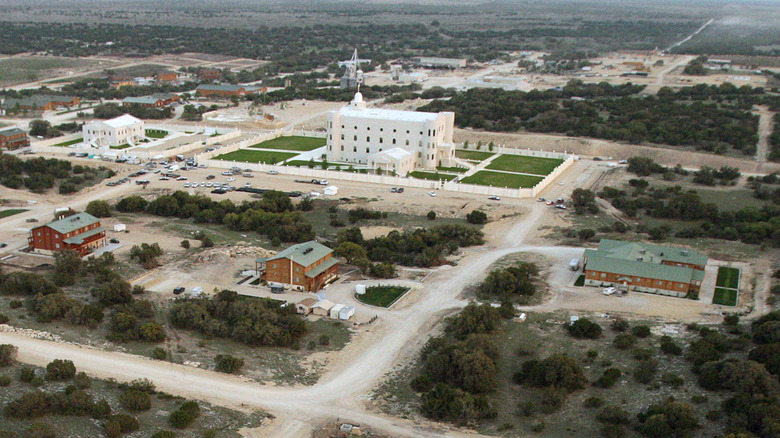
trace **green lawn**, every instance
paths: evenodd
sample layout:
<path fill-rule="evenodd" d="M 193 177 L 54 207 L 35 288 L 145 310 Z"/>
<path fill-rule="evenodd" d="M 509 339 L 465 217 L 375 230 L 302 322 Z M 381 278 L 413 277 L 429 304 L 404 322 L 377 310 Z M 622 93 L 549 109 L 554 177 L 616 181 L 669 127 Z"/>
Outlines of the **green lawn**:
<path fill-rule="evenodd" d="M 716 285 L 720 287 L 732 289 L 739 289 L 740 269 L 736 268 L 723 267 L 719 267 L 717 276 Z"/>
<path fill-rule="evenodd" d="M 269 164 L 275 164 L 297 156 L 299 154 L 286 152 L 266 151 L 249 150 L 245 149 L 241 149 L 224 154 L 214 157 L 214 159 L 219 160 L 258 163 Z"/>
<path fill-rule="evenodd" d="M 713 304 L 725 305 L 730 306 L 736 306 L 738 297 L 738 291 L 734 289 L 716 288 L 713 298 Z"/>
<path fill-rule="evenodd" d="M 533 176 L 507 173 L 487 171 L 480 171 L 459 181 L 464 184 L 472 184 L 497 187 L 520 188 L 532 188 L 544 178 Z"/>
<path fill-rule="evenodd" d="M 366 289 L 366 293 L 362 295 L 356 295 L 356 299 L 366 304 L 382 307 L 388 307 L 394 303 L 398 299 L 411 288 L 400 286 L 371 286 Z"/>
<path fill-rule="evenodd" d="M 250 146 L 251 148 L 270 149 L 274 149 L 296 151 L 310 151 L 326 145 L 326 138 L 295 136 L 283 136 L 257 144 Z"/>
<path fill-rule="evenodd" d="M 119 150 L 128 148 L 131 146 L 127 143 L 124 144 L 116 146 L 110 146 L 110 150 L 111 149 Z"/>
<path fill-rule="evenodd" d="M 494 159 L 486 168 L 490 169 L 526 173 L 545 176 L 550 173 L 564 161 L 560 159 L 513 155 L 508 155 L 504 154 Z"/>
<path fill-rule="evenodd" d="M 448 167 L 441 166 L 437 167 L 438 171 L 454 173 L 464 173 L 468 171 L 468 169 L 460 167 Z"/>
<path fill-rule="evenodd" d="M 585 279 L 585 275 L 580 275 L 574 283 L 574 286 L 584 286 Z"/>
<path fill-rule="evenodd" d="M 10 216 L 28 211 L 27 209 L 6 209 L 8 210 L 4 210 L 0 211 L 0 219 L 5 218 Z"/>
<path fill-rule="evenodd" d="M 146 129 L 145 132 L 146 137 L 151 138 L 160 139 L 165 137 L 168 135 L 168 131 L 156 129 Z"/>
<path fill-rule="evenodd" d="M 407 174 L 413 178 L 431 180 L 437 180 L 435 181 L 442 180 L 449 181 L 457 177 L 457 175 L 445 174 L 441 173 L 429 172 L 418 171 L 414 171 Z"/>
<path fill-rule="evenodd" d="M 83 141 L 83 138 L 78 138 L 76 139 L 60 143 L 55 144 L 52 146 L 59 147 L 64 147 L 69 146 L 74 144 L 79 143 Z"/>
<path fill-rule="evenodd" d="M 462 159 L 477 161 L 483 161 L 489 158 L 495 154 L 491 152 L 485 152 L 465 150 L 455 150 L 455 156 Z"/>

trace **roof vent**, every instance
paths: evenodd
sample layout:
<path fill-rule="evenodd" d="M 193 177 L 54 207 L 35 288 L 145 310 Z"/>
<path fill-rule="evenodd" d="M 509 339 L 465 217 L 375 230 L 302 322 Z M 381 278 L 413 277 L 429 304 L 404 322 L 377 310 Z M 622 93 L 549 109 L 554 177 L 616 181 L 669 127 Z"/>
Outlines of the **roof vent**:
<path fill-rule="evenodd" d="M 310 248 L 306 248 L 303 252 L 304 255 L 309 253 L 313 251 L 313 248 L 309 247 Z"/>
<path fill-rule="evenodd" d="M 645 254 L 647 250 L 644 248 L 643 248 L 638 252 L 641 254 Z"/>
<path fill-rule="evenodd" d="M 686 250 L 682 250 L 681 253 L 684 256 L 688 256 L 689 254 L 690 253 Z"/>

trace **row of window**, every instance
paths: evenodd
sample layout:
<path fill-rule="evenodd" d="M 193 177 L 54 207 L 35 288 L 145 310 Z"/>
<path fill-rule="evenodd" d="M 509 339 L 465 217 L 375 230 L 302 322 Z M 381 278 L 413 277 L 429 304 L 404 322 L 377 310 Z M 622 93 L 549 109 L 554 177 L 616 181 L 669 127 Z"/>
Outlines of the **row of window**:
<path fill-rule="evenodd" d="M 638 277 L 634 277 L 634 282 L 637 283 L 641 282 L 642 279 Z M 664 283 L 664 281 L 662 280 L 657 280 L 657 285 L 661 287 Z M 600 275 L 601 278 L 604 279 L 607 277 L 607 273 L 601 272 Z M 684 288 L 686 284 L 680 283 L 678 283 L 678 288 Z M 595 276 L 596 272 L 591 272 L 592 276 Z M 671 286 L 674 283 L 670 283 Z M 654 280 L 649 280 L 652 281 Z"/>

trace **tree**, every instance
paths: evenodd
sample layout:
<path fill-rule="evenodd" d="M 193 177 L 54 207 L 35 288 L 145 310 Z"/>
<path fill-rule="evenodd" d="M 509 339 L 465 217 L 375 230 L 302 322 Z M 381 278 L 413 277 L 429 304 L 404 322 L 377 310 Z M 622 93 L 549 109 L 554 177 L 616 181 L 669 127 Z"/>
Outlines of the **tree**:
<path fill-rule="evenodd" d="M 513 376 L 513 380 L 518 383 L 526 383 L 534 386 L 545 387 L 561 388 L 571 392 L 584 388 L 587 383 L 583 368 L 575 359 L 566 355 L 558 354 L 549 357 L 543 360 L 531 360 L 523 363 L 520 370 Z"/>
<path fill-rule="evenodd" d="M 186 239 L 180 242 L 180 246 L 185 249 L 189 249 L 190 247 L 190 241 Z"/>
<path fill-rule="evenodd" d="M 2 344 L 0 347 L 0 367 L 4 367 L 12 365 L 15 361 L 18 350 L 16 346 L 9 344 Z"/>
<path fill-rule="evenodd" d="M 572 336 L 576 338 L 581 338 L 596 339 L 601 336 L 602 330 L 598 324 L 586 318 L 580 318 L 567 326 L 567 329 Z"/>
<path fill-rule="evenodd" d="M 29 124 L 29 135 L 35 137 L 42 137 L 47 136 L 51 127 L 50 122 L 39 119 L 34 119 Z"/>
<path fill-rule="evenodd" d="M 215 369 L 220 372 L 232 374 L 237 374 L 244 365 L 244 359 L 232 356 L 228 354 L 221 355 L 216 355 L 215 360 L 216 364 Z"/>
<path fill-rule="evenodd" d="M 584 229 L 579 230 L 577 234 L 580 239 L 586 241 L 592 239 L 596 234 L 596 232 L 592 229 L 588 228 L 584 228 Z"/>
<path fill-rule="evenodd" d="M 598 206 L 596 203 L 596 196 L 594 192 L 588 189 L 577 188 L 572 193 L 572 204 L 575 209 L 575 213 L 580 215 L 587 213 L 596 214 L 599 210 Z"/>
<path fill-rule="evenodd" d="M 88 203 L 85 212 L 99 218 L 111 217 L 112 215 L 110 206 L 108 202 L 103 200 L 93 200 Z"/>
<path fill-rule="evenodd" d="M 214 246 L 214 242 L 213 241 L 210 237 L 206 236 L 205 236 L 201 239 L 201 247 L 204 248 L 210 248 Z"/>
<path fill-rule="evenodd" d="M 74 364 L 72 361 L 68 360 L 55 359 L 46 366 L 46 380 L 55 381 L 61 381 L 68 380 L 74 377 L 76 373 L 76 369 Z"/>
<path fill-rule="evenodd" d="M 166 337 L 164 329 L 162 325 L 156 322 L 148 322 L 140 327 L 140 335 L 143 340 L 150 342 L 155 342 L 155 343 L 164 341 Z"/>
<path fill-rule="evenodd" d="M 150 409 L 152 404 L 150 395 L 148 393 L 130 389 L 132 390 L 127 390 L 120 395 L 119 400 L 122 406 L 130 411 L 137 412 L 146 411 Z"/>
<path fill-rule="evenodd" d="M 432 221 L 436 219 L 437 216 L 435 211 L 431 210 L 427 213 L 427 219 Z"/>
<path fill-rule="evenodd" d="M 335 255 L 346 259 L 347 263 L 351 264 L 358 260 L 362 259 L 367 258 L 366 250 L 361 246 L 355 243 L 349 241 L 345 241 L 338 245 L 334 250 Z"/>
<path fill-rule="evenodd" d="M 475 210 L 467 214 L 466 219 L 469 223 L 474 224 L 483 224 L 487 223 L 488 219 L 486 213 L 480 210 Z"/>

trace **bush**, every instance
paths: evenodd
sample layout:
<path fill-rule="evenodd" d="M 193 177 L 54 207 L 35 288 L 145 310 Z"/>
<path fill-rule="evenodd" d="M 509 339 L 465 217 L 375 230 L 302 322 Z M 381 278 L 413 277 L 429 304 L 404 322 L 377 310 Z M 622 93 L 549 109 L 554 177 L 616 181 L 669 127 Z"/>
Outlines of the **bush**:
<path fill-rule="evenodd" d="M 661 342 L 660 348 L 663 353 L 671 355 L 680 355 L 682 352 L 682 347 L 673 341 L 669 339 L 670 340 L 665 340 Z"/>
<path fill-rule="evenodd" d="M 109 417 L 105 425 L 106 435 L 110 438 L 114 438 L 126 433 L 137 431 L 139 428 L 139 424 L 136 418 L 125 414 L 117 414 Z"/>
<path fill-rule="evenodd" d="M 427 214 L 426 216 L 428 220 L 435 220 L 437 216 L 435 212 L 436 211 L 430 210 Z"/>
<path fill-rule="evenodd" d="M 10 344 L 2 344 L 0 347 L 0 367 L 4 367 L 12 365 L 15 361 L 19 349 L 15 346 Z"/>
<path fill-rule="evenodd" d="M 215 360 L 216 364 L 215 369 L 220 372 L 232 374 L 238 373 L 244 365 L 244 360 L 241 358 L 235 357 L 228 354 L 222 355 L 216 355 Z"/>
<path fill-rule="evenodd" d="M 45 379 L 52 381 L 61 381 L 68 380 L 74 377 L 76 373 L 76 368 L 72 361 L 56 359 L 47 365 Z"/>
<path fill-rule="evenodd" d="M 164 329 L 162 325 L 156 322 L 148 322 L 139 328 L 140 336 L 142 340 L 155 343 L 164 341 L 166 337 Z"/>
<path fill-rule="evenodd" d="M 176 438 L 176 433 L 171 431 L 162 430 L 155 433 L 150 437 L 152 438 Z"/>
<path fill-rule="evenodd" d="M 0 375 L 0 387 L 6 387 L 10 385 L 12 381 L 11 377 L 7 375 Z"/>
<path fill-rule="evenodd" d="M 597 420 L 602 423 L 612 424 L 625 425 L 630 423 L 630 416 L 628 412 L 620 408 L 613 406 L 607 406 L 602 409 L 597 416 Z"/>
<path fill-rule="evenodd" d="M 584 400 L 583 406 L 590 409 L 598 408 L 604 405 L 604 400 L 600 398 L 596 397 L 589 397 Z"/>
<path fill-rule="evenodd" d="M 180 242 L 180 246 L 185 249 L 189 249 L 190 247 L 190 241 L 185 239 Z"/>
<path fill-rule="evenodd" d="M 580 364 L 574 359 L 565 355 L 554 355 L 542 360 L 531 360 L 523 363 L 520 370 L 513 376 L 513 380 L 517 383 L 526 383 L 534 386 L 543 387 L 547 387 L 551 386 L 566 389 L 570 392 L 584 388 L 587 381 L 584 374 L 584 370 Z"/>
<path fill-rule="evenodd" d="M 122 406 L 130 411 L 137 412 L 146 411 L 151 409 L 151 398 L 148 393 L 136 390 L 127 390 L 120 395 L 119 400 Z"/>
<path fill-rule="evenodd" d="M 97 419 L 102 419 L 106 418 L 111 414 L 112 410 L 108 403 L 105 399 L 101 399 L 93 405 L 90 414 L 92 418 Z"/>
<path fill-rule="evenodd" d="M 433 386 L 434 382 L 428 374 L 421 374 L 410 381 L 410 386 L 414 391 L 422 393 L 430 390 Z"/>
<path fill-rule="evenodd" d="M 32 423 L 25 433 L 25 438 L 56 438 L 56 431 L 53 425 L 46 423 Z"/>
<path fill-rule="evenodd" d="M 169 417 L 169 422 L 174 428 L 179 429 L 183 429 L 188 427 L 196 418 L 189 413 L 180 409 L 171 413 Z"/>
<path fill-rule="evenodd" d="M 93 200 L 88 203 L 86 207 L 85 212 L 94 216 L 98 218 L 102 218 L 111 217 L 112 215 L 110 206 L 108 202 L 103 200 Z"/>
<path fill-rule="evenodd" d="M 19 372 L 19 380 L 26 383 L 30 383 L 36 377 L 36 373 L 34 368 L 27 366 L 23 366 Z"/>
<path fill-rule="evenodd" d="M 576 321 L 568 325 L 567 329 L 571 335 L 576 338 L 581 338 L 596 339 L 600 337 L 603 329 L 596 323 L 586 318 L 581 318 Z"/>
<path fill-rule="evenodd" d="M 648 359 L 640 360 L 635 367 L 634 372 L 634 376 L 635 380 L 641 383 L 645 384 L 649 384 L 655 377 L 657 373 L 658 369 L 658 362 L 654 359 L 650 358 Z"/>
<path fill-rule="evenodd" d="M 634 335 L 624 334 L 618 334 L 614 339 L 613 343 L 615 347 L 622 350 L 626 350 L 630 348 L 636 344 L 637 340 Z"/>
<path fill-rule="evenodd" d="M 78 372 L 74 378 L 74 383 L 78 389 L 88 389 L 91 385 L 91 380 L 87 374 L 83 372 Z"/>
<path fill-rule="evenodd" d="M 615 385 L 617 379 L 621 377 L 622 373 L 619 369 L 615 368 L 609 368 L 604 371 L 602 376 L 597 380 L 596 385 L 603 388 L 609 388 Z"/>
<path fill-rule="evenodd" d="M 634 326 L 632 329 L 632 334 L 637 337 L 640 338 L 645 338 L 649 336 L 650 336 L 651 332 L 650 328 L 648 326 L 644 325 L 637 325 L 639 326 Z"/>
<path fill-rule="evenodd" d="M 8 323 L 9 319 L 9 318 L 7 315 L 0 313 L 0 324 L 4 324 Z"/>
<path fill-rule="evenodd" d="M 167 351 L 163 348 L 158 347 L 153 350 L 152 351 L 151 356 L 153 359 L 160 360 L 166 360 L 168 356 Z"/>
<path fill-rule="evenodd" d="M 488 219 L 487 214 L 480 210 L 475 210 L 467 214 L 466 219 L 469 223 L 474 224 L 483 224 L 487 223 Z"/>

